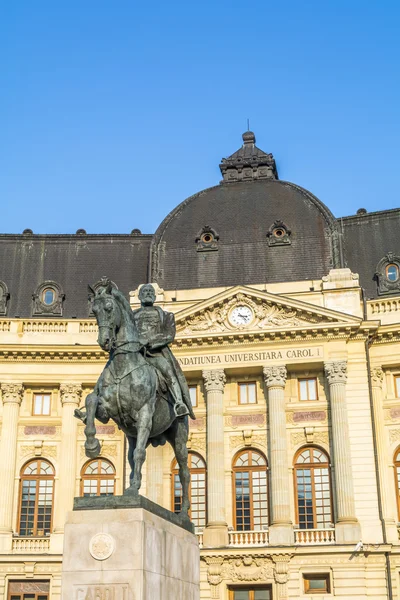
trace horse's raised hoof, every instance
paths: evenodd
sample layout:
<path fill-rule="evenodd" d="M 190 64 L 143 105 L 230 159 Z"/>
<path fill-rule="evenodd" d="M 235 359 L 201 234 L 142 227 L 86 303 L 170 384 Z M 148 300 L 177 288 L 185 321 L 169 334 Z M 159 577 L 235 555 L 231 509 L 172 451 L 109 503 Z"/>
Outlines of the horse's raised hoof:
<path fill-rule="evenodd" d="M 95 458 L 100 455 L 101 449 L 101 448 L 99 440 L 95 439 L 93 444 L 89 444 L 88 442 L 85 442 L 85 453 L 88 458 Z"/>
<path fill-rule="evenodd" d="M 137 497 L 139 496 L 139 492 L 135 487 L 131 486 L 127 488 L 126 488 L 124 492 L 124 495 L 128 495 L 130 496 Z"/>

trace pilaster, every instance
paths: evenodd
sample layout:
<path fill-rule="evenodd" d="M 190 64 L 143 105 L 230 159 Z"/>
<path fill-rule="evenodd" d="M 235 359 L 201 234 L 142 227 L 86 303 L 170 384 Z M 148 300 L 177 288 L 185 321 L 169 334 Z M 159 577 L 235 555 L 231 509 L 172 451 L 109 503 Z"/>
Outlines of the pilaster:
<path fill-rule="evenodd" d="M 331 412 L 333 449 L 334 453 L 333 459 L 336 489 L 336 543 L 355 543 L 360 540 L 361 532 L 360 526 L 355 515 L 355 505 L 353 479 L 351 460 L 349 430 L 346 402 L 347 360 L 325 361 L 324 368 L 329 387 Z"/>
<path fill-rule="evenodd" d="M 293 525 L 290 516 L 290 495 L 287 442 L 285 404 L 284 392 L 287 376 L 287 371 L 285 365 L 264 366 L 263 373 L 268 396 L 269 430 L 270 449 L 271 483 L 271 510 L 272 516 L 269 537 L 270 545 L 291 545 L 294 541 Z"/>
<path fill-rule="evenodd" d="M 1 384 L 1 388 L 3 407 L 2 431 L 0 445 L 0 517 L 0 552 L 11 550 L 12 542 L 12 519 L 14 499 L 14 489 L 17 447 L 18 426 L 19 412 L 23 394 L 23 387 L 22 383 L 7 382 Z"/>
<path fill-rule="evenodd" d="M 207 414 L 207 459 L 208 483 L 207 487 L 208 511 L 208 519 L 207 526 L 203 534 L 203 546 L 208 547 L 219 547 L 228 545 L 228 531 L 225 510 L 225 483 L 224 460 L 224 424 L 223 420 L 224 400 L 224 389 L 226 378 L 224 371 L 220 370 L 203 370 L 203 377 L 206 394 Z"/>
<path fill-rule="evenodd" d="M 73 508 L 73 500 L 75 495 L 77 452 L 77 431 L 78 421 L 74 416 L 74 412 L 80 403 L 82 391 L 81 383 L 71 382 L 60 384 L 60 396 L 62 407 L 61 445 L 59 475 L 58 485 L 56 491 L 55 513 L 54 520 L 54 534 L 63 533 L 67 512 Z M 53 535 L 51 542 L 52 550 L 56 550 L 55 546 L 57 542 Z"/>
<path fill-rule="evenodd" d="M 378 467 L 379 482 L 382 507 L 382 513 L 386 535 L 386 541 L 389 543 L 398 543 L 398 535 L 395 517 L 396 511 L 394 504 L 394 494 L 387 493 L 391 489 L 389 481 L 389 455 L 384 422 L 383 399 L 382 387 L 383 389 L 384 370 L 379 366 L 371 369 L 371 382 L 374 420 L 375 426 Z"/>

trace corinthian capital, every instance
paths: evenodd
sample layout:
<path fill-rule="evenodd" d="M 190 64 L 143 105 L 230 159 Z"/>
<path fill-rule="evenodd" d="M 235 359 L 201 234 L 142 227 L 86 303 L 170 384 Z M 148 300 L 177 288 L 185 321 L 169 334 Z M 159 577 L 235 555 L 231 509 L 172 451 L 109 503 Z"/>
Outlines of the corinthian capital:
<path fill-rule="evenodd" d="M 60 386 L 60 394 L 62 406 L 67 403 L 77 404 L 81 403 L 80 402 L 82 392 L 82 388 L 81 384 L 77 383 L 61 383 Z"/>
<path fill-rule="evenodd" d="M 2 383 L 1 386 L 2 397 L 3 403 L 16 403 L 20 405 L 22 400 L 23 394 L 23 383 Z"/>
<path fill-rule="evenodd" d="M 286 383 L 287 375 L 287 371 L 285 365 L 277 365 L 263 368 L 263 374 L 265 383 L 267 388 L 274 387 L 284 387 Z"/>
<path fill-rule="evenodd" d="M 384 373 L 383 369 L 381 367 L 371 368 L 371 382 L 373 387 L 377 387 L 382 388 L 383 383 Z"/>
<path fill-rule="evenodd" d="M 204 385 L 207 392 L 212 391 L 218 391 L 223 392 L 226 381 L 226 377 L 223 369 L 216 370 L 203 370 L 202 374 L 204 381 Z"/>
<path fill-rule="evenodd" d="M 327 378 L 329 385 L 340 383 L 345 384 L 347 379 L 347 360 L 341 360 L 339 361 L 329 361 L 324 363 L 325 374 Z"/>

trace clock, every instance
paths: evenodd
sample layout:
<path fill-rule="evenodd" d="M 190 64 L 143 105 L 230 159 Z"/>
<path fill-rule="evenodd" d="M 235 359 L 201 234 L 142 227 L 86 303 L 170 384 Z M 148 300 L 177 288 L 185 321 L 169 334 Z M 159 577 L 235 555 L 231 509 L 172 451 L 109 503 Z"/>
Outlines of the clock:
<path fill-rule="evenodd" d="M 245 305 L 237 305 L 231 312 L 229 316 L 229 320 L 232 325 L 237 326 L 244 326 L 249 324 L 253 319 L 253 312 L 249 306 Z"/>

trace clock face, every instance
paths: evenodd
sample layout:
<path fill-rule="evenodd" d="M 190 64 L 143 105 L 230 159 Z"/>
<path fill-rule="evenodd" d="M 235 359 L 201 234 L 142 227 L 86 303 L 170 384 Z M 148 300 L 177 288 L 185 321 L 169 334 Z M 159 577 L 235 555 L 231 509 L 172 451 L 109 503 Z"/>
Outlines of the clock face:
<path fill-rule="evenodd" d="M 229 315 L 229 319 L 232 324 L 236 326 L 241 326 L 248 325 L 253 319 L 253 312 L 248 306 L 244 305 L 239 305 L 234 308 Z"/>

